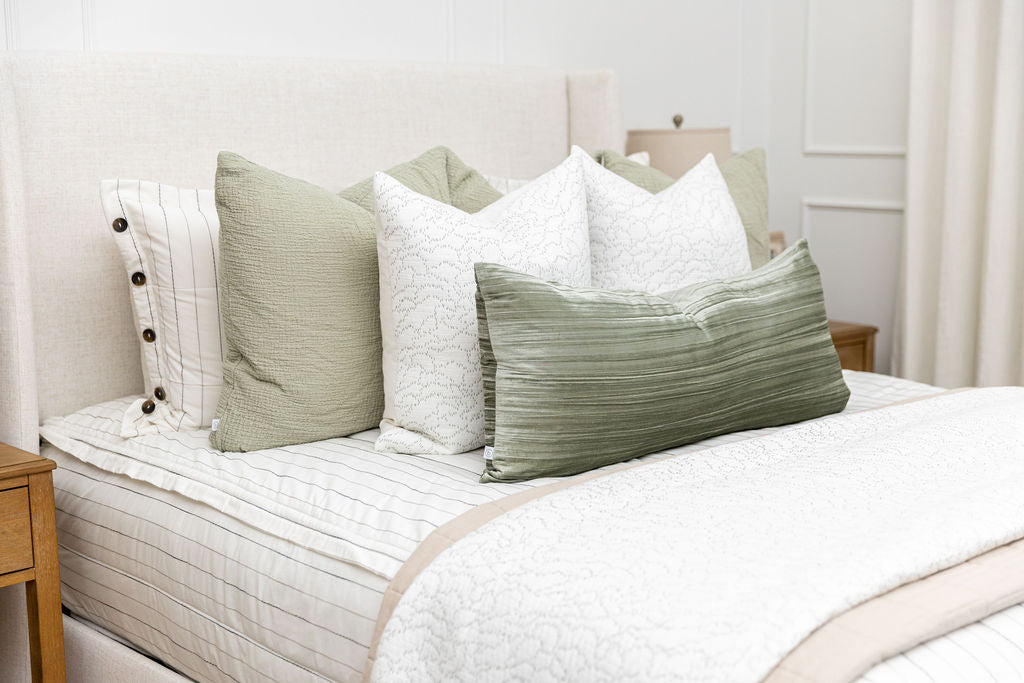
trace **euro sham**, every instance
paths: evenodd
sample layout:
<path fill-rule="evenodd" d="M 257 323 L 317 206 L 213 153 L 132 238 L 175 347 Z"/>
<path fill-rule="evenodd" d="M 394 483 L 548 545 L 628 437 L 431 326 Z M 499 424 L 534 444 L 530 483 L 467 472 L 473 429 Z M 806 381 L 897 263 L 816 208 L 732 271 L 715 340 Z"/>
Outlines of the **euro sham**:
<path fill-rule="evenodd" d="M 572 154 L 580 157 L 584 172 L 590 235 L 593 285 L 599 288 L 662 292 L 705 280 L 738 275 L 751 269 L 742 222 L 719 169 L 710 154 L 671 186 L 654 195 L 604 168 L 579 147 L 574 147 Z"/>
<path fill-rule="evenodd" d="M 249 451 L 347 435 L 377 426 L 383 411 L 378 275 L 372 181 L 363 181 L 338 195 L 306 182 L 278 173 L 225 151 L 218 156 L 216 203 L 221 220 L 220 251 L 222 314 L 226 340 L 223 382 L 211 444 L 223 451 Z M 400 181 L 446 205 L 452 203 L 472 212 L 501 197 L 478 173 L 464 164 L 449 150 L 440 147 L 389 171 Z"/>
<path fill-rule="evenodd" d="M 734 156 L 719 166 L 744 226 L 751 265 L 756 270 L 771 259 L 769 231 L 769 195 L 765 151 L 759 147 Z M 648 164 L 639 164 L 619 153 L 609 150 L 600 150 L 593 156 L 605 168 L 652 193 L 661 192 L 675 182 L 673 178 Z"/>
<path fill-rule="evenodd" d="M 804 239 L 763 268 L 738 277 L 704 282 L 661 295 L 571 287 L 524 274 L 496 264 L 476 264 L 478 322 L 485 409 L 485 467 L 481 482 L 506 482 L 573 474 L 728 432 L 781 425 L 842 411 L 850 397 L 828 329 L 820 277 Z"/>

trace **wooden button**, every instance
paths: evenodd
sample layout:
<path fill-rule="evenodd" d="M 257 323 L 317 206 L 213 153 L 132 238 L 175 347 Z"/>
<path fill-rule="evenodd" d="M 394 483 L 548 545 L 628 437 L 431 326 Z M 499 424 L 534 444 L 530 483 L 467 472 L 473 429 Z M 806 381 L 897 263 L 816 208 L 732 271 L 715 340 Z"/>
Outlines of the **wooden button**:
<path fill-rule="evenodd" d="M 146 282 L 146 277 L 144 273 L 140 272 L 136 272 L 131 275 L 131 282 L 136 286 L 143 286 Z"/>
<path fill-rule="evenodd" d="M 142 335 L 143 340 L 150 343 L 154 342 L 156 338 L 156 333 L 152 329 L 146 328 L 148 329 L 143 330 Z"/>
<path fill-rule="evenodd" d="M 112 223 L 112 227 L 114 231 L 119 233 L 123 232 L 127 229 L 128 225 L 127 221 L 121 217 L 117 217 Z"/>
<path fill-rule="evenodd" d="M 147 399 L 142 403 L 141 408 L 142 412 L 146 414 L 152 413 L 155 409 L 156 405 L 152 400 Z"/>
<path fill-rule="evenodd" d="M 165 393 L 162 387 L 157 386 L 154 390 L 154 395 L 157 400 L 163 401 L 165 398 Z"/>

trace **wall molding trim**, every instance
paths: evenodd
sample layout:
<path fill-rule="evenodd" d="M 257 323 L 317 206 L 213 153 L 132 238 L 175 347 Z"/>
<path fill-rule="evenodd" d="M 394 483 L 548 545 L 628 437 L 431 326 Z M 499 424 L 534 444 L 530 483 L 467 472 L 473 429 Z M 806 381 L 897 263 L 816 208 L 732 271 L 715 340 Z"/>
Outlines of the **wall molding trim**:
<path fill-rule="evenodd" d="M 863 157 L 878 157 L 901 158 L 906 157 L 906 146 L 866 145 L 827 145 L 815 144 L 810 141 L 805 133 L 803 149 L 804 155 L 811 156 Z"/>
<path fill-rule="evenodd" d="M 18 49 L 17 32 L 17 0 L 3 0 L 4 24 L 4 48 L 10 50 Z"/>
<path fill-rule="evenodd" d="M 736 5 L 737 27 L 737 67 L 735 77 L 734 109 L 732 115 L 732 122 L 730 128 L 731 145 L 733 154 L 737 154 L 742 145 L 743 135 L 742 127 L 744 108 L 744 82 L 745 68 L 744 61 L 745 57 L 744 44 L 744 0 L 737 0 Z"/>
<path fill-rule="evenodd" d="M 455 0 L 446 0 L 445 9 L 445 19 L 446 23 L 445 36 L 445 49 L 446 61 L 449 63 L 456 61 L 456 5 Z"/>
<path fill-rule="evenodd" d="M 863 198 L 837 198 L 804 196 L 801 201 L 800 236 L 809 239 L 812 232 L 810 214 L 812 210 L 825 210 L 868 213 L 903 213 L 906 208 L 903 201 Z"/>
<path fill-rule="evenodd" d="M 805 0 L 804 50 L 803 145 L 803 154 L 807 156 L 868 157 L 902 158 L 906 156 L 906 145 L 901 145 L 820 143 L 813 140 L 813 105 L 811 92 L 814 74 L 815 52 L 814 29 L 817 17 L 815 0 Z"/>
<path fill-rule="evenodd" d="M 90 51 L 94 50 L 97 43 L 97 30 L 95 6 L 95 0 L 81 0 L 82 32 L 82 46 L 84 51 Z"/>
<path fill-rule="evenodd" d="M 495 59 L 496 64 L 501 65 L 505 65 L 505 29 L 506 9 L 504 0 L 496 0 L 496 8 L 495 13 L 496 17 L 495 36 L 495 50 L 496 54 Z"/>

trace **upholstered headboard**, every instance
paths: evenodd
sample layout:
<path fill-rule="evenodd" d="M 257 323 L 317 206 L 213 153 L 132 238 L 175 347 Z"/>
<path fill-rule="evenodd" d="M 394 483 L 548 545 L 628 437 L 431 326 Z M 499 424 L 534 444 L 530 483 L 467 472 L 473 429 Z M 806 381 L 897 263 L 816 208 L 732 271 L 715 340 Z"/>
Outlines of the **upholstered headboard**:
<path fill-rule="evenodd" d="M 469 66 L 338 63 L 325 61 L 153 55 L 8 53 L 0 59 L 0 440 L 36 451 L 40 419 L 143 390 L 137 334 L 133 324 L 125 275 L 98 200 L 98 181 L 112 177 L 150 179 L 177 185 L 212 188 L 218 150 L 232 150 L 272 168 L 336 190 L 379 170 L 404 161 L 439 143 L 450 146 L 471 165 L 490 175 L 530 178 L 559 163 L 573 143 L 588 149 L 624 147 L 618 84 L 612 72 Z"/>

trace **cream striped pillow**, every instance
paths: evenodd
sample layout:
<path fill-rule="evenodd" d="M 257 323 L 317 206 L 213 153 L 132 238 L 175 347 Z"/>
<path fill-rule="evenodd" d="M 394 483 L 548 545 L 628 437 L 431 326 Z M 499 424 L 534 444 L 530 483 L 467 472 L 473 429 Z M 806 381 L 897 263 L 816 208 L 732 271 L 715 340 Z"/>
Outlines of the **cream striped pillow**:
<path fill-rule="evenodd" d="M 146 396 L 132 403 L 123 418 L 121 433 L 125 437 L 164 431 L 193 430 L 210 427 L 221 388 L 224 341 L 220 320 L 217 263 L 219 223 L 212 190 L 184 189 L 164 184 L 133 180 L 106 180 L 101 182 L 101 199 L 106 218 L 125 265 L 125 284 L 130 294 L 141 349 Z"/>

